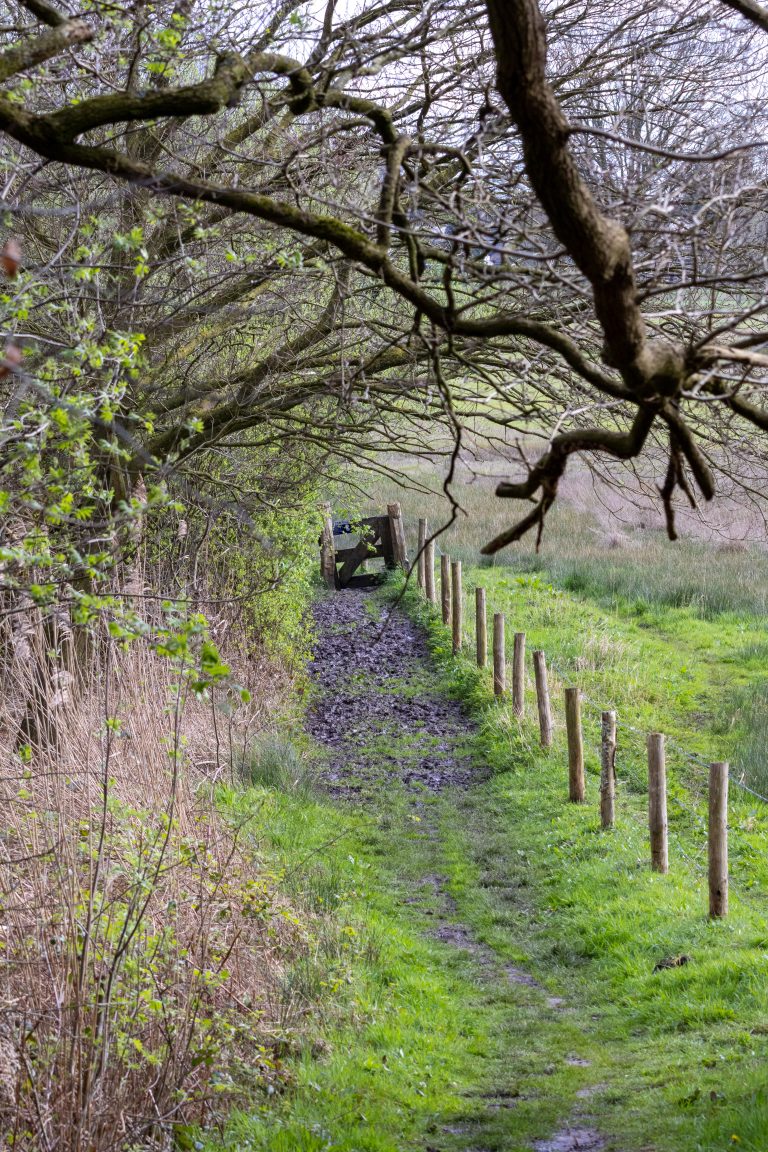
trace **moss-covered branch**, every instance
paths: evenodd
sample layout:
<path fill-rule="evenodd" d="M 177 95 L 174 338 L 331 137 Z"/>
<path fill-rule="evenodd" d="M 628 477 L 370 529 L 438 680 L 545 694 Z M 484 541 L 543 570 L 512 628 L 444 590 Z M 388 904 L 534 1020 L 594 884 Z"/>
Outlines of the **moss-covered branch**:
<path fill-rule="evenodd" d="M 23 71 L 30 69 L 60 54 L 72 45 L 86 43 L 93 38 L 93 30 L 83 20 L 73 19 L 64 21 L 44 32 L 32 41 L 20 44 L 8 49 L 0 55 L 0 83 Z"/>

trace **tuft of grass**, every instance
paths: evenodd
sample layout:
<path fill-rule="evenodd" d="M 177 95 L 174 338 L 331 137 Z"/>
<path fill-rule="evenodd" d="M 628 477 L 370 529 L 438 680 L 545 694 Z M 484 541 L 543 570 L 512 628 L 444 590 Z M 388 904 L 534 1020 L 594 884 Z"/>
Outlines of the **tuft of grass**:
<path fill-rule="evenodd" d="M 749 785 L 764 795 L 768 795 L 768 679 L 751 684 L 736 691 L 729 697 L 729 711 L 732 710 L 732 725 L 734 733 L 734 740 L 738 745 L 736 764 L 737 770 Z"/>
<path fill-rule="evenodd" d="M 259 786 L 286 792 L 305 794 L 311 793 L 315 785 L 313 773 L 308 761 L 289 740 L 273 735 L 268 735 L 256 740 L 249 749 L 247 758 L 242 763 L 241 774 L 245 783 L 250 786 Z"/>

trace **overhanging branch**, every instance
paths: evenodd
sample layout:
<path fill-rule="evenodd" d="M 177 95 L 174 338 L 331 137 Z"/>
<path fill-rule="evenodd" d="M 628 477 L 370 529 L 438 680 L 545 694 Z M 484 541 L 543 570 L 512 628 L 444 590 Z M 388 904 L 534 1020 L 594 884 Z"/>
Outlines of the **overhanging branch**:
<path fill-rule="evenodd" d="M 764 31 L 768 31 L 768 11 L 756 3 L 755 0 L 721 0 L 721 3 L 735 11 L 741 15 L 746 19 Z"/>
<path fill-rule="evenodd" d="M 597 428 L 567 431 L 554 437 L 548 450 L 535 464 L 523 482 L 503 482 L 497 486 L 496 494 L 501 497 L 526 500 L 541 492 L 541 496 L 533 510 L 511 527 L 498 535 L 481 549 L 483 555 L 493 555 L 502 548 L 518 540 L 537 523 L 541 525 L 547 512 L 555 500 L 559 483 L 565 471 L 569 457 L 578 452 L 603 452 L 622 460 L 632 459 L 641 452 L 656 417 L 656 411 L 649 407 L 640 407 L 629 430 L 625 434 Z"/>

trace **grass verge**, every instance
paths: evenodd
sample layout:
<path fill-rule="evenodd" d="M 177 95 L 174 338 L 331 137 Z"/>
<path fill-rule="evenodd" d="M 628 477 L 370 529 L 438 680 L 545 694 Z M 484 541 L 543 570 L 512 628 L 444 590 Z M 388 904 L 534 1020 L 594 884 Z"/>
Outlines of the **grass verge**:
<path fill-rule="evenodd" d="M 649 870 L 645 784 L 637 739 L 624 748 L 616 829 L 599 831 L 596 750 L 589 756 L 588 804 L 567 804 L 567 767 L 561 708 L 553 749 L 539 750 L 532 698 L 522 723 L 491 699 L 490 678 L 467 658 L 450 656 L 446 630 L 414 594 L 409 603 L 429 629 L 433 652 L 447 689 L 465 700 L 478 717 L 484 755 L 497 770 L 490 782 L 444 814 L 443 834 L 454 896 L 461 914 L 498 954 L 526 964 L 541 981 L 561 989 L 567 1005 L 576 1005 L 586 1053 L 594 1073 L 591 1107 L 618 1147 L 707 1151 L 729 1147 L 764 1149 L 768 1140 L 768 1105 L 764 1074 L 768 1022 L 768 931 L 762 903 L 767 881 L 768 807 L 737 791 L 731 800 L 732 912 L 727 921 L 713 923 L 706 918 L 705 831 L 699 781 L 686 760 L 670 766 L 671 873 L 658 877 Z M 709 624 L 681 610 L 675 630 L 668 611 L 664 635 L 610 619 L 610 631 L 595 627 L 607 613 L 547 586 L 477 569 L 468 575 L 489 585 L 489 603 L 528 631 L 531 640 L 557 655 L 595 694 L 612 683 L 624 715 L 631 710 L 636 726 L 658 727 L 703 750 L 714 737 L 694 714 L 706 692 L 674 664 L 702 642 Z M 681 965 L 656 971 L 659 961 L 687 957 Z"/>

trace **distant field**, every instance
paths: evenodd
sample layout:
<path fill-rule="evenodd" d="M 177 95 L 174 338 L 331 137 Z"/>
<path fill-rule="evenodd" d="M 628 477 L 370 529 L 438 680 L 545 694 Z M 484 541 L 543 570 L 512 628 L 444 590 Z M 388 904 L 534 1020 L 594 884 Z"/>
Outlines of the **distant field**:
<path fill-rule="evenodd" d="M 516 568 L 519 572 L 545 572 L 563 587 L 587 595 L 697 608 L 704 616 L 731 611 L 762 615 L 768 611 L 768 535 L 759 510 L 732 494 L 708 511 L 707 519 L 682 510 L 679 519 L 681 539 L 673 543 L 666 538 L 658 505 L 634 482 L 619 493 L 576 468 L 563 488 L 562 497 L 548 517 L 541 549 L 536 553 L 534 534 L 488 559 L 480 557 L 480 547 L 514 521 L 528 506 L 494 497 L 495 483 L 510 470 L 504 461 L 485 461 L 459 466 L 452 493 L 459 506 L 455 521 L 440 537 L 439 546 L 466 562 Z M 427 516 L 432 532 L 451 521 L 452 505 L 441 489 L 441 475 L 435 462 L 410 460 L 399 464 L 405 475 L 401 482 L 371 472 L 354 478 L 354 485 L 345 484 L 339 506 L 349 501 L 358 512 L 380 510 L 392 499 L 401 501 L 411 544 L 415 546 L 417 518 Z"/>
<path fill-rule="evenodd" d="M 654 715 L 633 692 L 634 670 L 642 666 L 675 703 L 676 733 L 695 751 L 712 758 L 729 757 L 746 782 L 768 796 L 768 559 L 764 530 L 750 507 L 730 511 L 731 540 L 721 522 L 712 527 L 686 520 L 687 537 L 672 544 L 658 527 L 658 515 L 637 494 L 627 490 L 612 511 L 606 507 L 606 492 L 582 474 L 576 476 L 549 518 L 540 553 L 531 538 L 489 559 L 480 556 L 480 547 L 511 521 L 521 507 L 493 496 L 494 473 L 500 466 L 487 461 L 475 468 L 462 467 L 453 493 L 462 506 L 455 522 L 438 540 L 438 548 L 464 561 L 468 588 L 478 581 L 502 586 L 514 605 L 527 600 L 535 621 L 536 588 L 549 585 L 562 592 L 557 619 L 548 623 L 547 644 L 571 672 L 586 667 L 586 688 L 599 688 L 604 706 L 619 704 L 628 723 L 653 727 Z M 409 461 L 404 481 L 365 475 L 348 501 L 359 513 L 380 510 L 392 499 L 402 503 L 411 557 L 415 554 L 417 520 L 425 515 L 433 531 L 450 520 L 451 504 L 441 491 L 437 467 L 424 461 Z M 607 680 L 600 671 L 597 686 L 588 667 L 596 646 L 607 646 L 602 663 L 612 671 Z M 755 542 L 742 539 L 748 532 Z"/>

